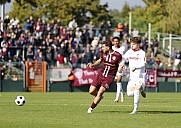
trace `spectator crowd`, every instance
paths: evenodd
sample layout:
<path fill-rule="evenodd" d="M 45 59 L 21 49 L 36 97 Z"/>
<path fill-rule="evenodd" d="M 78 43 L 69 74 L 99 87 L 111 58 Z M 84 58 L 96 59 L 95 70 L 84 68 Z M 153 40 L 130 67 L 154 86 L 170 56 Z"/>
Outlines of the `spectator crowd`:
<path fill-rule="evenodd" d="M 15 62 L 24 61 L 46 61 L 49 66 L 59 66 L 62 64 L 71 63 L 75 67 L 80 67 L 84 68 L 87 63 L 92 63 L 99 58 L 101 49 L 101 42 L 105 40 L 112 41 L 112 36 L 119 36 L 122 41 L 122 45 L 126 48 L 125 53 L 129 48 L 129 37 L 132 36 L 139 36 L 139 30 L 135 28 L 131 35 L 129 35 L 129 28 L 128 23 L 118 23 L 117 28 L 113 28 L 111 21 L 100 22 L 99 26 L 95 27 L 92 21 L 88 24 L 81 26 L 76 21 L 76 19 L 72 19 L 67 25 L 68 26 L 63 26 L 60 19 L 53 19 L 49 22 L 40 18 L 35 19 L 31 16 L 22 24 L 17 17 L 11 18 L 7 15 L 4 20 L 5 21 L 0 21 L 0 23 L 3 23 L 3 30 L 0 30 L 0 62 L 9 61 Z M 151 47 L 153 57 L 157 57 L 159 42 L 154 38 Z M 148 41 L 146 33 L 142 39 L 141 44 L 141 48 L 147 52 L 148 50 Z M 180 59 L 180 53 L 178 50 L 175 54 L 174 58 Z M 155 64 L 155 60 L 154 59 L 147 61 L 151 64 Z"/>

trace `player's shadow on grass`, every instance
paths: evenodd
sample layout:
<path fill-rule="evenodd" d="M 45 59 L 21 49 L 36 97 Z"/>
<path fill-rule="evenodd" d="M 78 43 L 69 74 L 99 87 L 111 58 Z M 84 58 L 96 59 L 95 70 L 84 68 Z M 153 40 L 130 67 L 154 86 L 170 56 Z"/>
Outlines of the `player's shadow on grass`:
<path fill-rule="evenodd" d="M 139 113 L 142 114 L 140 113 L 145 114 L 181 114 L 181 111 L 160 111 L 154 110 L 156 111 L 138 111 L 138 113 Z M 114 113 L 129 113 L 132 111 L 105 111 L 103 112 Z"/>
<path fill-rule="evenodd" d="M 154 110 L 156 111 L 138 111 L 141 113 L 154 114 L 181 114 L 181 111 L 160 111 Z"/>
<path fill-rule="evenodd" d="M 105 111 L 103 112 L 112 113 L 130 113 L 132 111 L 126 111 L 120 110 L 121 111 L 117 110 L 119 111 L 114 110 L 116 111 L 112 110 L 110 111 Z"/>

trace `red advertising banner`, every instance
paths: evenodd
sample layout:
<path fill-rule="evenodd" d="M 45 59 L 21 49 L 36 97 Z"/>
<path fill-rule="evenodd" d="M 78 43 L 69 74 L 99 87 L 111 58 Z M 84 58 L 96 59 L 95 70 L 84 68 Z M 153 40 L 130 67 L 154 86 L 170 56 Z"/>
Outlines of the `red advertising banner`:
<path fill-rule="evenodd" d="M 146 87 L 157 87 L 157 70 L 155 69 L 147 69 L 147 76 Z"/>
<path fill-rule="evenodd" d="M 181 70 L 158 70 L 158 77 L 162 77 L 173 78 L 181 78 Z"/>
<path fill-rule="evenodd" d="M 157 87 L 157 77 L 161 77 L 176 78 L 180 78 L 181 76 L 181 71 L 177 70 L 178 71 L 170 70 L 163 70 L 151 69 L 147 69 L 147 75 L 146 86 L 149 87 Z M 85 69 L 80 68 L 76 68 L 74 71 L 75 75 L 74 86 L 77 86 L 90 85 L 95 77 L 98 73 L 98 70 L 100 69 L 96 69 L 84 68 Z"/>
<path fill-rule="evenodd" d="M 93 80 L 96 76 L 98 74 L 98 70 L 100 69 L 96 69 L 92 68 L 94 69 L 86 68 L 77 68 L 75 69 L 74 70 L 75 79 L 74 82 L 74 86 L 80 86 L 87 85 L 91 84 Z"/>

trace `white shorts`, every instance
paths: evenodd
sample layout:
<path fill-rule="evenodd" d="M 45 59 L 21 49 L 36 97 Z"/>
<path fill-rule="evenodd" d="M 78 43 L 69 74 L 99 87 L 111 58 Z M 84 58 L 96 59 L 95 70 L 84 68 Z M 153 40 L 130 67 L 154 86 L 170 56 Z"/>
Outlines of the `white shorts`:
<path fill-rule="evenodd" d="M 145 81 L 146 83 L 145 78 L 135 78 L 137 79 L 133 78 L 135 79 L 130 79 L 127 85 L 127 88 L 131 87 L 135 87 L 137 85 L 141 85 L 144 89 L 145 87 Z"/>

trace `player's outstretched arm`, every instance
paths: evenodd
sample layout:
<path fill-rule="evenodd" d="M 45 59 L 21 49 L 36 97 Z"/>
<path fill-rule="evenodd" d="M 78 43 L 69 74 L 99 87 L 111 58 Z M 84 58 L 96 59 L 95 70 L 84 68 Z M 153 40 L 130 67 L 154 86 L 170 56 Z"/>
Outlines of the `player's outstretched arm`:
<path fill-rule="evenodd" d="M 95 63 L 94 61 L 94 64 L 88 63 L 87 66 L 89 68 L 93 68 L 98 65 L 102 62 L 102 58 L 98 59 Z"/>

